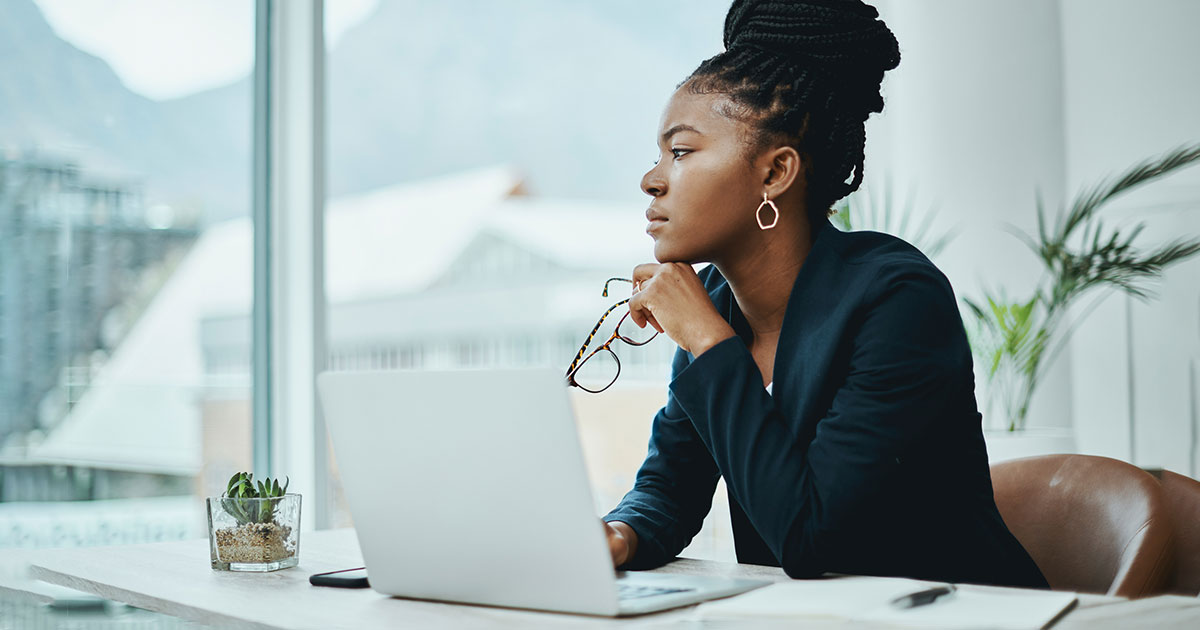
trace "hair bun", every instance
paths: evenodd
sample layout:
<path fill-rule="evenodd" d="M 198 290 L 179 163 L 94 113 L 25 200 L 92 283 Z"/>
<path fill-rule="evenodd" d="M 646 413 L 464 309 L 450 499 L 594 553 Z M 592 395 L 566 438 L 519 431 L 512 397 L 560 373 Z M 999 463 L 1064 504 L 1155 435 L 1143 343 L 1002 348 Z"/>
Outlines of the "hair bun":
<path fill-rule="evenodd" d="M 900 58 L 896 37 L 879 18 L 879 11 L 859 0 L 734 0 L 726 18 L 723 41 L 727 50 L 754 48 L 776 57 L 784 66 L 799 66 L 827 79 L 831 100 L 837 102 L 836 106 L 860 111 L 864 116 L 870 112 L 882 112 L 883 102 L 879 89 L 884 73 L 898 66 Z"/>

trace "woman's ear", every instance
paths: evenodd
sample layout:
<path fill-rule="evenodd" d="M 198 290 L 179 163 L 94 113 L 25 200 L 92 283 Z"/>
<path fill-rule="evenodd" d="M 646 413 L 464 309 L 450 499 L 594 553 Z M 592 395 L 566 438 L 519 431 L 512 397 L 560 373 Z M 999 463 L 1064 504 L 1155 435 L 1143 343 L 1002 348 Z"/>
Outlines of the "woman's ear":
<path fill-rule="evenodd" d="M 795 185 L 802 187 L 806 186 L 807 168 L 805 160 L 795 148 L 790 146 L 780 146 L 770 150 L 763 156 L 766 175 L 763 183 L 768 197 L 772 199 L 778 198 Z"/>

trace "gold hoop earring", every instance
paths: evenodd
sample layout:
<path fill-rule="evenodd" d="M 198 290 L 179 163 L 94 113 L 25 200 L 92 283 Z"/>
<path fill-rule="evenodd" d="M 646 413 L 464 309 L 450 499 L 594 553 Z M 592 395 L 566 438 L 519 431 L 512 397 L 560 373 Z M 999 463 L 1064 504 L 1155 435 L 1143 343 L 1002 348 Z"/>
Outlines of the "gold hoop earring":
<path fill-rule="evenodd" d="M 756 210 L 756 220 L 761 230 L 768 230 L 774 228 L 778 222 L 780 213 L 773 201 L 768 198 L 766 191 L 763 192 L 763 201 Z M 761 217 L 761 211 L 763 207 L 769 205 L 774 213 L 773 219 L 769 224 L 765 224 Z"/>

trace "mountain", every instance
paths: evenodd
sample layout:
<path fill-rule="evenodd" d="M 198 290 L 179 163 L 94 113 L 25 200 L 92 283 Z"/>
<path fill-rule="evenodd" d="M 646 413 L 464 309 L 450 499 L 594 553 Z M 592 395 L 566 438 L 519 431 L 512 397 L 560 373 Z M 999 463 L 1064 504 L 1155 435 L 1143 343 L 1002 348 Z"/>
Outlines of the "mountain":
<path fill-rule="evenodd" d="M 106 62 L 63 41 L 51 29 L 32 0 L 4 0 L 0 2 L 0 68 L 4 68 L 0 89 L 0 145 L 61 155 L 80 163 L 89 177 L 140 183 L 150 204 L 160 201 L 206 210 L 213 218 L 246 213 L 248 207 L 249 129 L 249 87 L 232 87 L 192 97 L 194 104 L 154 102 L 128 90 Z"/>
<path fill-rule="evenodd" d="M 509 2 L 426 2 L 419 0 L 382 1 L 376 14 L 346 35 L 329 63 L 331 189 L 336 193 L 496 162 L 511 162 L 526 171 L 534 191 L 560 196 L 613 199 L 639 196 L 638 181 L 656 156 L 654 137 L 661 109 L 674 86 L 701 60 L 720 49 L 719 24 L 726 2 L 563 2 L 559 0 L 521 0 Z M 717 29 L 691 30 L 683 19 L 706 15 Z"/>
<path fill-rule="evenodd" d="M 374 14 L 346 33 L 328 59 L 329 190 L 334 196 L 503 161 L 524 170 L 534 192 L 574 198 L 637 199 L 639 178 L 657 155 L 654 140 L 659 114 L 673 87 L 703 59 L 720 50 L 720 25 L 728 0 L 565 2 L 561 0 L 460 1 L 383 0 Z M 249 78 L 221 88 L 159 103 L 128 91 L 105 62 L 56 37 L 32 0 L 0 0 L 0 66 L 6 69 L 0 87 L 0 146 L 49 147 L 70 152 L 92 173 L 144 181 L 148 200 L 202 208 L 211 220 L 247 213 L 250 195 L 251 88 Z"/>

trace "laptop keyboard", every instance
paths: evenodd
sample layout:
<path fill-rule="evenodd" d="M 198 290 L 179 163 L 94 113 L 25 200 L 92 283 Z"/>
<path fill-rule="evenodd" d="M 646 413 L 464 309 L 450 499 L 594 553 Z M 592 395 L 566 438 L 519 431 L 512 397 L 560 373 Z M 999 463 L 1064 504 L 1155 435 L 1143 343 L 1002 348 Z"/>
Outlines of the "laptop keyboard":
<path fill-rule="evenodd" d="M 654 586 L 625 583 L 618 582 L 618 599 L 624 600 L 636 599 L 672 593 L 692 591 L 696 589 L 690 588 L 681 588 Z"/>

